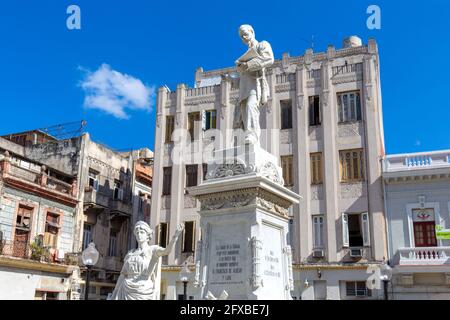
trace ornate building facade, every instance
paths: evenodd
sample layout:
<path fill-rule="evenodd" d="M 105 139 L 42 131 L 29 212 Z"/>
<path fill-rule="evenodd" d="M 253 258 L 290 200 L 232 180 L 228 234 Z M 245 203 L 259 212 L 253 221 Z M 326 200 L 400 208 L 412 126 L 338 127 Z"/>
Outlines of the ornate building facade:
<path fill-rule="evenodd" d="M 384 160 L 383 181 L 385 194 L 389 260 L 394 272 L 389 292 L 392 299 L 450 299 L 450 202 L 450 150 L 430 152 L 393 155 L 387 156 Z"/>
<path fill-rule="evenodd" d="M 298 299 L 377 299 L 381 290 L 366 287 L 366 281 L 371 275 L 371 268 L 380 264 L 386 256 L 386 239 L 382 189 L 382 170 L 380 160 L 384 154 L 379 56 L 376 41 L 370 40 L 365 46 L 357 36 L 344 40 L 344 48 L 339 49 L 329 46 L 327 52 L 315 53 L 309 49 L 303 56 L 291 57 L 286 53 L 267 71 L 270 93 L 269 101 L 260 110 L 261 135 L 262 147 L 280 159 L 285 185 L 302 197 L 301 203 L 289 211 L 291 222 L 290 243 L 293 249 L 295 288 L 291 295 Z M 178 271 L 185 260 L 192 261 L 196 251 L 196 241 L 201 239 L 198 214 L 199 204 L 187 193 L 186 188 L 200 184 L 206 177 L 206 158 L 215 151 L 233 146 L 232 122 L 238 97 L 239 81 L 234 75 L 236 70 L 232 67 L 204 72 L 202 68 L 196 70 L 194 89 L 181 84 L 172 93 L 166 86 L 158 90 L 151 224 L 157 227 L 156 242 L 164 246 L 180 221 L 187 225 L 182 240 L 175 251 L 164 261 L 162 287 L 162 296 L 166 299 L 177 299 L 182 292 L 182 284 L 178 279 Z M 196 288 L 190 285 L 187 296 L 194 296 Z"/>
<path fill-rule="evenodd" d="M 0 234 L 3 235 L 0 254 L 0 277 L 19 278 L 20 272 L 14 269 L 7 274 L 2 269 L 3 262 L 14 257 L 21 266 L 30 255 L 35 236 L 43 235 L 43 249 L 51 249 L 53 262 L 75 265 L 77 270 L 77 299 L 84 290 L 85 268 L 81 260 L 80 254 L 90 242 L 94 242 L 100 254 L 99 260 L 92 270 L 90 286 L 90 299 L 105 299 L 113 290 L 123 264 L 123 259 L 129 248 L 134 247 L 133 226 L 137 220 L 149 220 L 151 193 L 151 164 L 153 155 L 151 151 L 145 148 L 135 151 L 119 152 L 91 140 L 88 133 L 69 139 L 37 139 L 44 133 L 32 131 L 10 135 L 0 138 L 0 183 L 3 194 L 0 198 Z M 25 281 L 28 292 L 24 294 L 18 285 L 10 284 L 10 291 L 0 289 L 0 298 L 5 293 L 5 299 L 15 291 L 15 299 L 32 299 L 35 291 L 38 299 L 41 291 L 45 293 L 44 298 L 71 299 L 70 289 L 57 286 L 58 291 L 46 291 L 33 283 Z M 46 265 L 32 261 L 29 273 L 38 272 Z M 73 269 L 66 266 L 54 266 L 60 274 Z M 27 230 L 22 224 L 24 219 L 29 225 Z M 63 276 L 57 275 L 58 284 Z M 16 257 L 20 252 L 23 257 Z M 22 252 L 17 251 L 23 246 Z M 53 232 L 46 232 L 50 228 Z"/>

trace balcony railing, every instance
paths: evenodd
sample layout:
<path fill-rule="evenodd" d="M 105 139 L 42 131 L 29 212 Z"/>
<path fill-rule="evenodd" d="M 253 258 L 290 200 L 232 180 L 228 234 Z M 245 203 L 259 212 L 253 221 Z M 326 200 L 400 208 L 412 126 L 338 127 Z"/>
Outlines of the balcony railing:
<path fill-rule="evenodd" d="M 442 265 L 446 264 L 450 265 L 450 247 L 420 247 L 416 248 L 398 248 L 398 265 Z"/>
<path fill-rule="evenodd" d="M 78 265 L 79 261 L 78 254 L 72 253 L 65 253 L 64 257 L 58 258 L 57 250 L 53 250 L 49 247 L 44 247 L 38 250 L 29 243 L 22 241 L 12 241 L 0 240 L 0 256 L 12 257 L 46 263 L 55 263 L 69 265 Z"/>
<path fill-rule="evenodd" d="M 441 168 L 446 167 L 450 168 L 450 150 L 446 150 L 442 151 L 408 154 L 404 154 L 388 156 L 384 159 L 384 172 L 391 172 L 411 170 L 415 170 L 427 168 Z"/>
<path fill-rule="evenodd" d="M 71 197 L 76 197 L 77 193 L 76 181 L 74 180 L 73 184 L 67 183 L 54 177 L 48 176 L 45 172 L 45 167 L 43 167 L 42 172 L 37 172 L 14 164 L 7 160 L 0 161 L 1 174 L 5 177 L 11 178 L 15 180 L 19 180 L 37 185 L 43 188 L 61 193 Z"/>

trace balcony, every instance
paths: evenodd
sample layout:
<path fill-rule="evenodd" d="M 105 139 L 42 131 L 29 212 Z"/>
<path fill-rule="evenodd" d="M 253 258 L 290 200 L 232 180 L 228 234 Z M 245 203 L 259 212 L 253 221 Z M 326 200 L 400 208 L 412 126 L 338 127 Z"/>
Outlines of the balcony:
<path fill-rule="evenodd" d="M 79 261 L 78 254 L 74 253 L 66 253 L 62 256 L 58 257 L 58 251 L 53 248 L 47 247 L 38 247 L 31 244 L 27 242 L 17 241 L 12 241 L 2 240 L 0 243 L 0 257 L 6 258 L 10 258 L 18 260 L 27 260 L 31 262 L 40 263 L 52 264 L 67 265 L 78 265 Z"/>
<path fill-rule="evenodd" d="M 437 265 L 450 265 L 450 247 L 421 247 L 419 248 L 399 248 L 397 252 L 397 264 L 401 266 L 409 265 L 410 266 L 419 266 L 426 265 L 424 266 Z"/>
<path fill-rule="evenodd" d="M 389 182 L 395 181 L 426 180 L 450 177 L 450 150 L 445 150 L 443 151 L 408 154 L 404 154 L 388 156 L 383 160 L 383 177 Z"/>
<path fill-rule="evenodd" d="M 84 202 L 89 205 L 93 205 L 103 208 L 108 208 L 112 212 L 124 213 L 126 215 L 132 215 L 132 205 L 130 202 L 118 199 L 114 199 L 112 193 L 101 191 L 97 191 L 91 187 L 86 187 L 85 191 Z"/>
<path fill-rule="evenodd" d="M 46 167 L 43 165 L 40 172 L 26 168 L 20 166 L 11 162 L 8 157 L 0 162 L 0 174 L 7 185 L 17 188 L 35 193 L 43 197 L 62 202 L 69 205 L 75 205 L 77 196 L 77 183 L 74 178 L 71 184 L 48 175 Z"/>
<path fill-rule="evenodd" d="M 103 258 L 103 267 L 107 270 L 112 271 L 116 271 L 120 272 L 122 268 L 123 264 L 123 259 L 122 259 L 118 257 L 111 256 L 107 256 Z"/>

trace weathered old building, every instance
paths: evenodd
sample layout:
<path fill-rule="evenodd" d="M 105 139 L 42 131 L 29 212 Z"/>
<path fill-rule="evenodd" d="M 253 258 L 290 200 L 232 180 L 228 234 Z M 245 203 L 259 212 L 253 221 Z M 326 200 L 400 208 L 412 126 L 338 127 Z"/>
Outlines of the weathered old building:
<path fill-rule="evenodd" d="M 39 162 L 31 161 L 26 157 L 25 148 L 0 137 L 0 300 L 7 299 L 72 299 L 78 297 L 79 270 L 77 260 L 73 255 L 76 208 L 78 203 L 77 177 L 65 171 L 60 171 Z"/>
<path fill-rule="evenodd" d="M 315 53 L 309 48 L 303 56 L 293 57 L 286 54 L 266 71 L 270 89 L 269 102 L 261 108 L 262 147 L 279 158 L 283 169 L 285 185 L 303 197 L 291 212 L 290 244 L 293 248 L 295 288 L 293 296 L 304 299 L 349 299 L 360 298 L 375 299 L 382 292 L 366 287 L 371 267 L 379 265 L 386 255 L 386 240 L 381 181 L 381 158 L 384 154 L 379 56 L 376 42 L 372 39 L 364 46 L 358 37 L 349 37 L 344 43 L 344 48 L 339 49 L 329 46 L 327 52 Z M 235 77 L 236 69 L 232 67 L 204 72 L 200 67 L 196 72 L 194 89 L 181 83 L 173 93 L 165 86 L 158 90 L 153 195 L 151 218 L 152 225 L 158 226 L 157 242 L 164 246 L 174 233 L 177 223 L 184 222 L 186 226 L 183 239 L 165 262 L 161 293 L 167 299 L 176 299 L 184 290 L 178 278 L 179 265 L 194 255 L 196 241 L 201 238 L 198 225 L 198 204 L 184 189 L 201 183 L 206 174 L 205 157 L 215 150 L 231 147 L 233 142 L 231 129 L 238 96 L 239 80 Z M 194 295 L 196 288 L 189 286 L 188 295 Z"/>
<path fill-rule="evenodd" d="M 123 264 L 123 259 L 129 248 L 133 246 L 132 227 L 134 222 L 142 218 L 149 220 L 148 209 L 151 191 L 151 171 L 148 167 L 151 163 L 152 152 L 147 149 L 125 152 L 118 152 L 91 140 L 89 134 L 84 134 L 78 137 L 62 140 L 54 139 L 40 143 L 26 143 L 23 147 L 23 157 L 37 163 L 43 164 L 57 172 L 69 175 L 75 182 L 71 185 L 73 190 L 72 227 L 71 242 L 64 249 L 77 256 L 83 279 L 85 269 L 81 262 L 80 253 L 90 242 L 94 242 L 100 254 L 99 260 L 92 270 L 90 288 L 90 299 L 103 299 L 112 291 Z M 81 280 L 81 286 L 84 291 L 84 280 Z M 9 135 L 5 138 L 16 137 L 18 135 Z M 11 141 L 18 143 L 17 139 Z"/>

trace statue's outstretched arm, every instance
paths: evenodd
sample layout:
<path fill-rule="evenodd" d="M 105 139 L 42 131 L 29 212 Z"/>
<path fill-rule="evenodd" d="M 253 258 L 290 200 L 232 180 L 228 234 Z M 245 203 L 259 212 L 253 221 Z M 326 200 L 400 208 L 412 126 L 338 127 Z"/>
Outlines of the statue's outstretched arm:
<path fill-rule="evenodd" d="M 162 256 L 169 255 L 171 251 L 172 251 L 175 244 L 178 239 L 184 228 L 184 225 L 182 224 L 178 224 L 174 235 L 170 241 L 166 248 L 164 248 L 160 247 L 157 251 L 158 256 Z"/>

